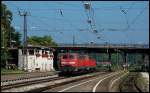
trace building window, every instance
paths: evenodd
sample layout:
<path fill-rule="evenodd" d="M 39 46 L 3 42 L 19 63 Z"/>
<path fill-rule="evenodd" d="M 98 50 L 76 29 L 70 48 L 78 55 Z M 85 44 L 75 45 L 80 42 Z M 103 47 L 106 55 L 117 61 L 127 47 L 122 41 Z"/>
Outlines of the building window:
<path fill-rule="evenodd" d="M 36 50 L 36 57 L 40 57 L 40 55 L 39 50 Z"/>
<path fill-rule="evenodd" d="M 22 48 L 22 54 L 25 55 L 26 55 L 26 49 L 23 50 Z"/>
<path fill-rule="evenodd" d="M 48 57 L 48 52 L 45 52 L 45 57 Z"/>
<path fill-rule="evenodd" d="M 29 55 L 34 55 L 34 50 L 29 50 Z"/>

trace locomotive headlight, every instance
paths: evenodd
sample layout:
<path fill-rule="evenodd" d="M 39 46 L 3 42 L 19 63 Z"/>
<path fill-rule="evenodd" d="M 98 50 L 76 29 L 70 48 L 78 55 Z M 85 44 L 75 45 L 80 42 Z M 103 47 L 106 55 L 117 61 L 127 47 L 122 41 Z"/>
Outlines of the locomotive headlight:
<path fill-rule="evenodd" d="M 69 62 L 69 64 L 75 64 L 75 62 Z"/>

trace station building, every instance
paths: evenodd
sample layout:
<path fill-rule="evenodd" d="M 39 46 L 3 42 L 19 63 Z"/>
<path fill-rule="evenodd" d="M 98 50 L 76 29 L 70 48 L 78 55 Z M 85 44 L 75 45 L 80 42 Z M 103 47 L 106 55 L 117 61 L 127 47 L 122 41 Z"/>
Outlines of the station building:
<path fill-rule="evenodd" d="M 50 71 L 54 71 L 54 65 L 53 67 L 54 62 L 53 58 L 54 60 L 53 50 L 52 48 L 37 46 L 28 46 L 27 50 L 26 48 L 27 52 L 28 53 L 23 52 L 23 49 L 19 48 L 18 51 L 18 68 L 21 70 L 25 70 L 29 72 L 33 72 L 38 71 L 43 72 Z"/>

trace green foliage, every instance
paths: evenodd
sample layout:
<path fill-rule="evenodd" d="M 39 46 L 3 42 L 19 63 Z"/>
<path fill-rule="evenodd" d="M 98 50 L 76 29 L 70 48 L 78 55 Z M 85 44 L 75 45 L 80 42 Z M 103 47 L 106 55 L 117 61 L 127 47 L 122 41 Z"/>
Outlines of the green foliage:
<path fill-rule="evenodd" d="M 17 42 L 13 45 L 19 47 L 20 47 L 21 43 L 20 38 L 21 38 L 21 34 L 18 32 L 13 32 L 12 35 L 13 36 L 12 39 L 13 40 Z"/>
<path fill-rule="evenodd" d="M 16 47 L 20 46 L 21 40 L 20 42 L 21 34 L 19 32 L 15 32 L 15 31 L 14 27 L 11 26 L 12 16 L 13 14 L 12 13 L 7 7 L 3 2 L 1 5 L 1 47 L 4 46 L 5 48 L 10 46 L 10 37 L 12 42 L 12 40 L 17 42 L 13 45 L 16 46 L 18 46 Z"/>
<path fill-rule="evenodd" d="M 12 19 L 12 14 L 10 10 L 8 10 L 6 5 L 2 3 L 1 6 L 1 47 L 7 47 L 8 41 L 9 31 Z"/>
<path fill-rule="evenodd" d="M 5 48 L 1 50 L 1 55 L 2 53 L 1 58 L 1 67 L 3 67 L 8 63 L 6 63 L 9 58 L 11 57 L 10 53 L 9 53 L 7 48 Z"/>
<path fill-rule="evenodd" d="M 52 40 L 51 36 L 46 36 L 48 35 L 41 37 L 36 36 L 32 36 L 28 38 L 28 43 L 32 45 L 36 45 L 47 46 L 57 46 L 57 44 Z"/>
<path fill-rule="evenodd" d="M 121 65 L 123 61 L 122 54 L 120 53 L 112 53 L 111 56 L 111 60 L 112 64 L 114 64 Z"/>
<path fill-rule="evenodd" d="M 1 27 L 5 28 L 5 29 L 9 28 L 12 20 L 12 12 L 6 8 L 8 7 L 3 3 L 1 5 Z"/>
<path fill-rule="evenodd" d="M 12 70 L 4 69 L 6 68 L 1 68 L 1 75 L 5 75 L 16 74 L 14 75 L 19 74 L 24 74 L 25 72 L 16 68 L 17 69 Z"/>
<path fill-rule="evenodd" d="M 139 64 L 131 64 L 129 67 L 129 71 L 141 71 L 141 65 Z"/>
<path fill-rule="evenodd" d="M 8 51 L 8 47 L 10 46 L 10 37 L 11 39 L 11 40 L 16 41 L 15 44 L 15 46 L 19 46 L 21 42 L 20 43 L 21 34 L 17 32 L 15 32 L 15 29 L 11 26 L 12 16 L 13 14 L 12 13 L 7 7 L 4 3 L 1 3 L 1 67 L 5 65 L 7 66 L 7 62 L 8 58 L 12 57 L 11 56 Z"/>

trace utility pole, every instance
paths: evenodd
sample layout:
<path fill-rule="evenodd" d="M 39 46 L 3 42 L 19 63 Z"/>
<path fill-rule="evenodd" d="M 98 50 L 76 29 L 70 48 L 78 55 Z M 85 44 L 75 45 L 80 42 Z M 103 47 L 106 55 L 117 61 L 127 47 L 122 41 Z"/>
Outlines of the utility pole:
<path fill-rule="evenodd" d="M 23 54 L 22 52 L 23 56 L 23 69 L 27 68 L 25 69 L 27 70 L 28 65 L 28 61 L 27 54 L 28 56 L 27 49 L 27 17 L 29 14 L 29 13 L 25 11 L 21 13 L 22 12 L 18 11 L 20 16 L 23 16 L 24 20 L 24 33 L 23 46 Z M 25 55 L 26 57 L 26 62 L 25 61 Z M 25 62 L 26 64 L 25 66 Z"/>

